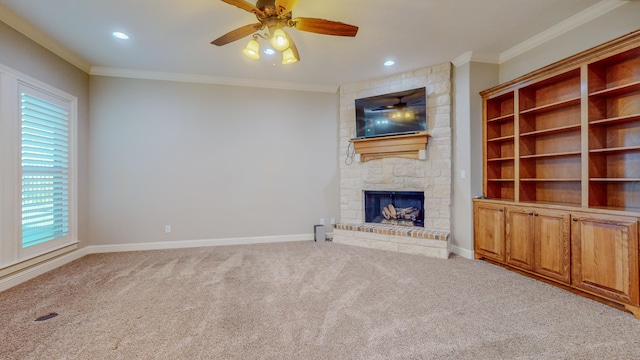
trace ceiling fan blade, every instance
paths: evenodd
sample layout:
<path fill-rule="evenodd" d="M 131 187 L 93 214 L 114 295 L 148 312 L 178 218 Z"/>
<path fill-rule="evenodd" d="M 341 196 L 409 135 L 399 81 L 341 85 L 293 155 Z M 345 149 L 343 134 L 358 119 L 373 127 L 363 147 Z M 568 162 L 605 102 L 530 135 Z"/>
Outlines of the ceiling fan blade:
<path fill-rule="evenodd" d="M 240 39 L 250 35 L 257 31 L 261 28 L 262 24 L 257 22 L 256 24 L 252 24 L 241 27 L 230 32 L 226 34 L 211 42 L 213 44 L 218 46 L 222 46 Z"/>
<path fill-rule="evenodd" d="M 257 15 L 261 15 L 259 16 L 264 17 L 265 14 L 259 9 L 255 6 L 243 0 L 221 0 L 224 2 L 242 9 L 256 14 Z"/>
<path fill-rule="evenodd" d="M 276 11 L 277 9 L 279 13 L 283 13 L 285 14 L 291 12 L 295 6 L 296 6 L 299 1 L 300 0 L 277 0 L 275 1 L 275 5 Z"/>
<path fill-rule="evenodd" d="M 297 18 L 292 20 L 295 28 L 302 31 L 335 36 L 342 36 L 355 37 L 358 31 L 358 27 L 339 22 L 313 18 Z"/>

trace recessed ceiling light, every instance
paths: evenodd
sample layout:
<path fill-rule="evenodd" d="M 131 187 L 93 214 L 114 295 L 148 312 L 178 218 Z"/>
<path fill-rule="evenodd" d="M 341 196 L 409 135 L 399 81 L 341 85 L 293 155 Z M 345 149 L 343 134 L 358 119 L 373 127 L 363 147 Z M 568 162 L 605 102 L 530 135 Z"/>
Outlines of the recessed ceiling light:
<path fill-rule="evenodd" d="M 266 48 L 265 50 L 264 48 L 264 53 L 268 55 L 273 55 L 275 54 L 275 50 L 274 50 L 270 48 Z"/>
<path fill-rule="evenodd" d="M 395 65 L 395 61 L 391 60 L 386 61 L 384 62 L 384 66 L 388 66 L 387 67 Z"/>
<path fill-rule="evenodd" d="M 130 37 L 126 34 L 125 33 L 116 31 L 112 33 L 113 36 L 119 39 L 128 40 Z"/>

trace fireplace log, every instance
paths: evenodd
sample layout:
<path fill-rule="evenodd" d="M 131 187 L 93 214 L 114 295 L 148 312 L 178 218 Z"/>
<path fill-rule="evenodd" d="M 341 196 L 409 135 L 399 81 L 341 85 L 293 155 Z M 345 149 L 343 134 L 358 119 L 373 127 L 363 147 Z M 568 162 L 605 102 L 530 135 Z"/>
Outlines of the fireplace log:
<path fill-rule="evenodd" d="M 382 215 L 386 218 L 384 219 L 390 220 L 391 218 L 391 214 L 389 210 L 388 211 L 387 207 L 384 207 L 382 210 Z"/>
<path fill-rule="evenodd" d="M 395 218 L 394 219 L 398 218 L 396 209 L 395 208 L 393 204 L 389 204 L 387 207 L 390 213 L 391 218 Z"/>
<path fill-rule="evenodd" d="M 420 214 L 420 210 L 414 207 L 402 208 L 395 208 L 394 204 L 390 204 L 384 207 L 381 212 L 386 220 L 405 220 L 414 221 L 418 218 Z"/>

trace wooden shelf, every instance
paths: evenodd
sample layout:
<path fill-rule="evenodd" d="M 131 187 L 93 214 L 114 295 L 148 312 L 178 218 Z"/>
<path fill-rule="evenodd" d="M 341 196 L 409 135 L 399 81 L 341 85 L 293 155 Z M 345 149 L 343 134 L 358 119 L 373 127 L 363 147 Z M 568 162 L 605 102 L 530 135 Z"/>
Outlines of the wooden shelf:
<path fill-rule="evenodd" d="M 640 114 L 632 114 L 634 115 L 629 115 L 610 118 L 609 118 L 598 120 L 591 121 L 589 124 L 592 126 L 594 126 L 611 125 L 620 123 L 631 122 L 640 120 Z"/>
<path fill-rule="evenodd" d="M 501 179 L 497 178 L 495 179 L 487 179 L 487 181 L 494 182 L 513 182 L 516 180 L 512 178 L 513 179 Z"/>
<path fill-rule="evenodd" d="M 580 156 L 581 152 L 579 151 L 575 151 L 577 152 L 563 152 L 555 153 L 543 154 L 539 154 L 520 156 L 520 159 L 533 159 L 550 158 L 557 157 L 576 156 Z"/>
<path fill-rule="evenodd" d="M 572 125 L 553 128 L 534 131 L 530 132 L 522 133 L 521 132 L 520 137 L 535 136 L 543 135 L 547 135 L 564 132 L 575 131 L 579 131 L 581 128 L 581 124 L 576 124 L 578 125 Z"/>
<path fill-rule="evenodd" d="M 530 114 L 536 114 L 545 112 L 549 112 L 572 106 L 579 105 L 581 102 L 581 97 L 576 97 L 578 98 L 573 98 L 566 100 L 553 103 L 524 110 L 520 112 L 521 115 Z"/>
<path fill-rule="evenodd" d="M 640 182 L 640 178 L 591 178 L 588 180 L 595 182 Z"/>
<path fill-rule="evenodd" d="M 519 180 L 522 182 L 580 182 L 581 180 L 582 179 L 570 178 L 566 179 L 558 178 L 551 178 L 547 179 L 541 178 L 523 178 Z"/>
<path fill-rule="evenodd" d="M 512 113 L 510 114 L 509 114 L 501 116 L 487 120 L 488 123 L 493 123 L 505 121 L 514 119 L 514 114 Z"/>
<path fill-rule="evenodd" d="M 427 148 L 429 134 L 423 131 L 422 133 L 361 139 L 354 139 L 350 141 L 354 144 L 354 149 L 356 154 L 360 154 L 361 158 L 361 162 L 378 159 L 392 157 L 397 157 L 415 159 L 419 159 L 419 154 L 421 150 L 426 150 Z"/>
<path fill-rule="evenodd" d="M 612 153 L 621 152 L 636 151 L 640 151 L 640 146 L 629 146 L 627 147 L 606 148 L 598 149 L 592 149 L 588 151 L 591 153 Z"/>
<path fill-rule="evenodd" d="M 636 81 L 634 82 L 622 85 L 593 92 L 588 95 L 591 97 L 607 97 L 618 96 L 624 94 L 636 92 L 640 91 L 640 81 Z"/>
<path fill-rule="evenodd" d="M 513 135 L 507 135 L 509 136 L 504 136 L 495 138 L 487 139 L 487 142 L 503 142 L 511 140 L 512 140 L 516 137 Z"/>
<path fill-rule="evenodd" d="M 502 158 L 495 158 L 487 159 L 488 162 L 497 162 L 508 161 L 512 161 L 516 159 L 513 157 L 504 157 Z"/>

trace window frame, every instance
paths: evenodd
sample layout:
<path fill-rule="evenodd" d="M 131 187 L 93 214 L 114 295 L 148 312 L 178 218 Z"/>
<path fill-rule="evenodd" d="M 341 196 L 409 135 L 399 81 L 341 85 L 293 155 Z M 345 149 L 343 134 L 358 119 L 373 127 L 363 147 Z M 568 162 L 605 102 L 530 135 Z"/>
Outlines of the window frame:
<path fill-rule="evenodd" d="M 2 164 L 0 168 L 0 178 L 1 182 L 0 193 L 0 269 L 6 269 L 74 245 L 73 249 L 77 248 L 78 241 L 77 182 L 77 134 L 78 98 L 52 86 L 0 64 L 0 159 Z M 68 176 L 69 185 L 68 196 L 69 207 L 68 212 L 69 230 L 67 236 L 25 248 L 22 247 L 22 140 L 21 91 L 26 89 L 31 93 L 47 95 L 47 99 L 52 99 L 68 105 L 69 115 L 68 123 L 69 139 L 68 149 L 69 153 Z"/>

